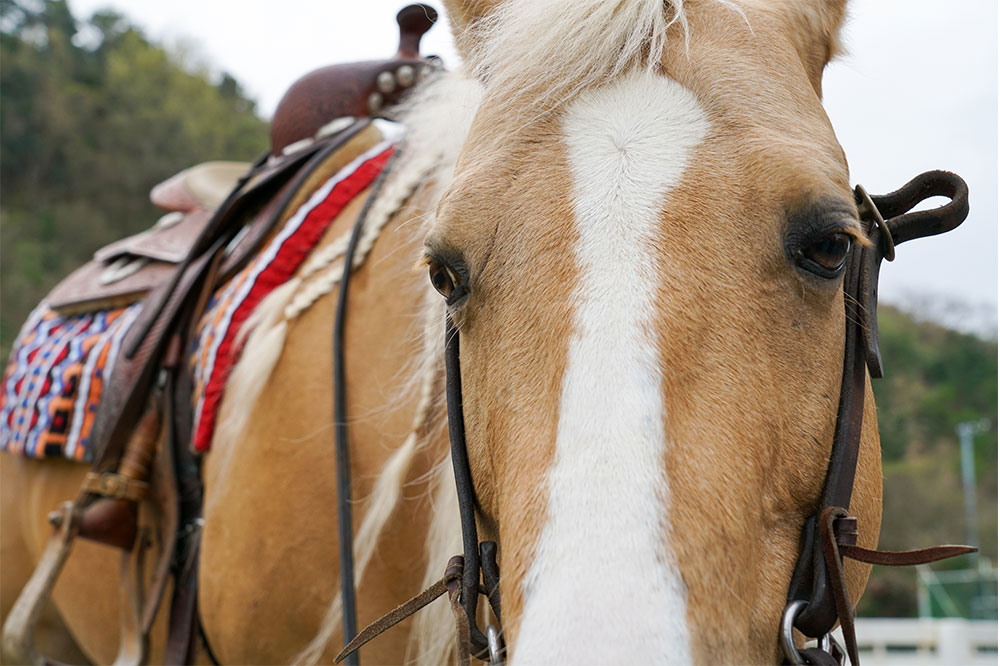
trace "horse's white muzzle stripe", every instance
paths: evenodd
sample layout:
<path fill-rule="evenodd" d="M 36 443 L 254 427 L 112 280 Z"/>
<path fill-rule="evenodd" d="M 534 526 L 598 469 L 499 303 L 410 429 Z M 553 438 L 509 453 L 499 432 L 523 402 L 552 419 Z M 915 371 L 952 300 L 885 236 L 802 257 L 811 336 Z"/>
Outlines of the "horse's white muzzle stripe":
<path fill-rule="evenodd" d="M 707 119 L 692 94 L 674 80 L 644 72 L 627 75 L 606 87 L 584 93 L 568 109 L 564 127 L 568 159 L 574 183 L 573 202 L 578 238 L 575 249 L 580 278 L 573 292 L 576 316 L 562 388 L 555 457 L 549 476 L 548 514 L 524 586 L 524 613 L 512 658 L 515 664 L 588 663 L 691 663 L 684 584 L 669 545 L 669 486 L 664 462 L 667 446 L 658 336 L 655 325 L 655 300 L 662 267 L 653 240 L 662 233 L 664 200 L 681 178 L 691 154 L 707 133 Z"/>

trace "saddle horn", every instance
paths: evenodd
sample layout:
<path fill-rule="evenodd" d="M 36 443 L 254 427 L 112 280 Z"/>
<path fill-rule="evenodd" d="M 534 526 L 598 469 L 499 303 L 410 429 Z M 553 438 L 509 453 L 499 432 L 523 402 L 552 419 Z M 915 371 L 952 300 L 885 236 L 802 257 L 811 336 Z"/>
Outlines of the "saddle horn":
<path fill-rule="evenodd" d="M 419 50 L 421 37 L 437 22 L 438 14 L 434 8 L 423 4 L 412 4 L 399 11 L 396 18 L 399 29 L 399 45 L 396 53 L 391 59 L 340 64 L 323 67 L 306 74 L 291 85 L 278 104 L 270 127 L 271 155 L 280 156 L 301 141 L 310 140 L 334 119 L 349 117 L 381 116 L 385 109 L 399 103 L 410 89 L 433 69 L 439 67 L 439 59 L 435 56 L 421 57 Z"/>

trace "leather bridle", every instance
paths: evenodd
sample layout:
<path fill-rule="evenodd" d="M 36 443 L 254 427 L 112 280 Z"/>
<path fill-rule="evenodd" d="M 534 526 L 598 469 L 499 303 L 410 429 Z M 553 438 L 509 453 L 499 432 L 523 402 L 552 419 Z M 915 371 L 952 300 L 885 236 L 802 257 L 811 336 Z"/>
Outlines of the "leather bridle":
<path fill-rule="evenodd" d="M 897 191 L 872 198 L 860 185 L 855 188 L 855 200 L 869 245 L 853 244 L 844 279 L 845 327 L 844 362 L 835 433 L 827 472 L 817 511 L 805 521 L 800 542 L 800 552 L 789 587 L 781 640 L 786 659 L 791 663 L 840 664 L 844 655 L 833 656 L 838 647 L 830 640 L 825 641 L 834 650 L 823 650 L 823 643 L 839 620 L 849 657 L 856 666 L 858 659 L 851 606 L 841 560 L 846 557 L 870 564 L 904 566 L 930 562 L 973 551 L 965 546 L 944 546 L 904 552 L 883 552 L 857 547 L 857 520 L 848 514 L 858 459 L 863 421 L 866 367 L 872 379 L 883 377 L 877 322 L 877 287 L 882 259 L 894 260 L 895 246 L 914 238 L 946 233 L 961 224 L 968 214 L 968 187 L 960 177 L 949 172 L 933 171 L 919 175 Z M 804 650 L 796 649 L 790 627 L 798 629 L 804 636 L 820 639 L 820 646 Z M 933 210 L 909 212 L 914 206 L 935 195 L 950 198 L 949 203 Z"/>
<path fill-rule="evenodd" d="M 877 282 L 882 259 L 893 260 L 896 246 L 908 240 L 948 232 L 963 222 L 968 214 L 968 187 L 960 177 L 947 171 L 932 171 L 920 175 L 893 193 L 872 197 L 859 185 L 855 190 L 855 202 L 869 244 L 853 243 L 844 277 L 845 331 L 843 372 L 834 438 L 824 484 L 815 513 L 806 520 L 802 530 L 799 555 L 791 577 L 779 639 L 787 664 L 843 664 L 846 655 L 857 666 L 858 658 L 851 604 L 843 568 L 843 557 L 871 564 L 898 566 L 922 564 L 975 551 L 968 546 L 943 546 L 900 552 L 870 550 L 857 545 L 857 521 L 849 513 L 862 433 L 866 372 L 874 379 L 883 377 L 877 325 Z M 445 354 L 448 424 L 463 538 L 463 555 L 451 558 L 442 580 L 365 628 L 360 634 L 354 635 L 353 570 L 349 557 L 341 560 L 345 648 L 336 659 L 358 664 L 356 649 L 440 596 L 447 594 L 457 623 L 459 664 L 468 664 L 472 656 L 494 664 L 506 659 L 502 631 L 494 624 L 480 631 L 477 620 L 479 595 L 485 595 L 500 627 L 499 571 L 496 542 L 479 541 L 475 515 L 476 499 L 465 440 L 458 333 L 449 318 L 446 325 Z M 337 414 L 338 487 L 345 481 L 347 440 L 345 411 L 340 407 Z M 346 257 L 334 330 L 342 332 L 353 243 Z M 337 335 L 334 353 L 337 365 L 334 390 L 340 405 L 344 394 L 342 335 Z M 949 198 L 949 203 L 932 210 L 909 212 L 918 204 L 935 195 Z M 352 536 L 349 520 L 340 522 L 341 552 L 350 551 Z M 339 496 L 341 515 L 350 515 L 349 476 Z M 842 627 L 846 651 L 829 636 L 838 621 Z M 800 648 L 794 630 L 817 641 L 817 647 Z M 358 219 L 355 234 L 365 222 L 363 213 Z M 372 200 L 379 194 L 377 186 L 370 195 Z"/>

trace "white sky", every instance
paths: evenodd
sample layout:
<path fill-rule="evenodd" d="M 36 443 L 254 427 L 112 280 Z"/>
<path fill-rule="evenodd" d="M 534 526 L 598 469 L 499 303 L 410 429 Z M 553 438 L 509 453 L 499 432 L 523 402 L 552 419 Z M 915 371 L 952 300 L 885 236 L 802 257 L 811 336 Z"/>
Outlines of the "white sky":
<path fill-rule="evenodd" d="M 828 68 L 824 85 L 825 105 L 850 162 L 853 182 L 862 182 L 872 194 L 892 191 L 921 171 L 946 168 L 963 176 L 970 185 L 972 214 L 960 229 L 941 237 L 913 241 L 899 248 L 896 261 L 883 267 L 879 294 L 887 301 L 917 305 L 926 295 L 970 304 L 979 310 L 973 328 L 982 329 L 982 317 L 995 323 L 997 304 L 998 193 L 997 166 L 997 4 L 995 0 L 853 0 L 844 38 L 849 53 Z M 193 52 L 212 69 L 229 71 L 258 103 L 263 114 L 270 115 L 287 86 L 304 73 L 327 64 L 389 57 L 396 50 L 397 34 L 394 15 L 407 0 L 283 0 L 279 3 L 229 0 L 69 0 L 70 7 L 81 20 L 102 7 L 113 7 L 144 28 L 153 40 Z M 425 37 L 422 52 L 440 54 L 451 67 L 457 61 L 449 30 L 443 20 Z M 960 308 L 957 317 L 973 316 Z M 961 325 L 952 310 L 951 323 Z"/>

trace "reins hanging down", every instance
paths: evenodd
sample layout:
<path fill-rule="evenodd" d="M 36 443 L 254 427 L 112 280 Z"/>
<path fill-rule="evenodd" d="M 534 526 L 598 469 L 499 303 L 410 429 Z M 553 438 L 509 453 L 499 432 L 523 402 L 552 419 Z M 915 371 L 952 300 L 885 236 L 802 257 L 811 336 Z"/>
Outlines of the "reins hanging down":
<path fill-rule="evenodd" d="M 963 180 L 951 172 L 935 171 L 919 175 L 894 193 L 872 197 L 859 185 L 854 196 L 869 244 L 853 246 L 844 280 L 845 346 L 841 392 L 829 465 L 817 510 L 803 525 L 799 557 L 792 575 L 779 638 L 787 663 L 839 665 L 847 655 L 855 666 L 859 663 L 851 606 L 843 570 L 843 557 L 871 564 L 905 566 L 929 562 L 974 552 L 969 546 L 941 546 L 905 552 L 874 551 L 857 545 L 857 521 L 849 512 L 862 432 L 866 371 L 874 379 L 883 375 L 877 328 L 877 281 L 882 259 L 893 260 L 896 245 L 912 239 L 947 232 L 962 224 L 968 213 L 968 189 Z M 471 656 L 501 664 L 506 656 L 500 628 L 490 625 L 484 635 L 476 623 L 479 594 L 485 595 L 500 623 L 499 572 L 494 541 L 479 542 L 475 516 L 476 499 L 466 447 L 462 401 L 459 333 L 448 318 L 445 343 L 446 389 L 452 460 L 459 502 L 464 554 L 450 559 L 444 578 L 370 625 L 347 644 L 335 662 L 351 658 L 361 646 L 447 592 L 457 624 L 459 664 L 468 664 Z M 932 210 L 909 212 L 915 205 L 933 196 L 949 197 L 950 203 Z M 797 646 L 794 630 L 819 641 L 817 647 L 802 649 Z M 831 639 L 830 633 L 838 621 L 843 629 L 847 653 Z M 350 531 L 345 532 L 341 523 L 341 543 L 350 543 Z M 346 435 L 346 423 L 338 415 L 338 424 Z M 342 393 L 343 377 L 338 375 L 338 394 Z M 346 273 L 341 294 L 346 299 Z"/>
<path fill-rule="evenodd" d="M 337 503 L 342 619 L 345 648 L 335 661 L 356 665 L 360 663 L 356 650 L 372 639 L 447 592 L 456 618 L 460 663 L 469 663 L 469 655 L 501 664 L 504 650 L 500 630 L 491 624 L 485 633 L 479 629 L 476 618 L 479 594 L 486 595 L 496 618 L 500 623 L 499 570 L 496 558 L 497 548 L 494 541 L 479 542 L 475 519 L 475 496 L 465 440 L 462 406 L 458 332 L 449 319 L 446 328 L 446 386 L 452 459 L 458 494 L 463 538 L 464 555 L 450 559 L 443 579 L 358 633 L 356 621 L 356 598 L 354 581 L 353 530 L 351 515 L 351 489 L 344 353 L 344 336 L 351 271 L 359 240 L 369 213 L 402 150 L 397 149 L 379 177 L 357 218 L 344 257 L 344 271 L 341 278 L 334 323 L 333 344 L 335 445 L 338 494 Z"/>
<path fill-rule="evenodd" d="M 370 193 L 356 219 L 343 259 L 343 271 L 340 282 L 333 331 L 333 364 L 334 386 L 333 406 L 334 418 L 338 532 L 343 635 L 345 643 L 353 639 L 357 633 L 356 604 L 354 573 L 352 509 L 344 350 L 344 334 L 350 282 L 357 248 L 369 214 L 401 152 L 398 146 L 373 185 Z M 358 666 L 359 660 L 355 653 L 347 662 L 353 666 Z"/>
<path fill-rule="evenodd" d="M 479 595 L 485 595 L 498 622 L 502 623 L 499 588 L 500 573 L 496 558 L 498 545 L 492 541 L 479 542 L 475 516 L 475 493 L 469 465 L 465 436 L 461 386 L 459 336 L 450 318 L 447 319 L 445 339 L 446 393 L 451 456 L 458 495 L 464 554 L 450 558 L 442 579 L 371 624 L 351 639 L 345 639 L 345 647 L 335 660 L 335 664 L 357 658 L 357 649 L 446 593 L 456 622 L 458 664 L 469 665 L 472 656 L 492 664 L 503 664 L 505 657 L 505 647 L 501 629 L 495 625 L 489 625 L 485 633 L 478 628 L 477 616 Z M 350 533 L 340 529 L 341 544 L 350 539 Z"/>

